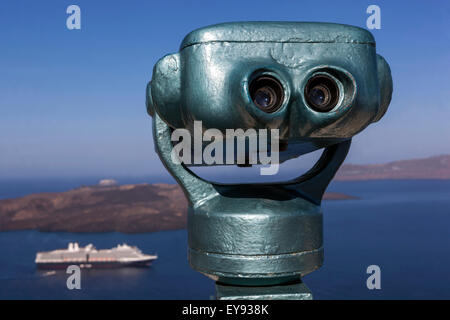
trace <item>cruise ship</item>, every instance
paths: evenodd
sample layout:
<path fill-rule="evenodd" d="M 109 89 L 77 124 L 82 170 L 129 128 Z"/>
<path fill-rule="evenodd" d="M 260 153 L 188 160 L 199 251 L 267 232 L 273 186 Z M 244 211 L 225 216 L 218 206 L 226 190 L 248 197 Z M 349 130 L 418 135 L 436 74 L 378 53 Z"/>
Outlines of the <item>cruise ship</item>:
<path fill-rule="evenodd" d="M 91 244 L 81 248 L 77 243 L 69 243 L 68 248 L 45 252 L 38 252 L 36 256 L 35 262 L 38 268 L 47 269 L 51 269 L 66 268 L 70 265 L 77 265 L 83 268 L 112 268 L 133 266 L 140 267 L 145 267 L 150 266 L 151 262 L 157 259 L 157 255 L 151 255 L 143 254 L 137 247 L 129 246 L 126 244 L 119 245 L 111 249 L 98 250 Z"/>

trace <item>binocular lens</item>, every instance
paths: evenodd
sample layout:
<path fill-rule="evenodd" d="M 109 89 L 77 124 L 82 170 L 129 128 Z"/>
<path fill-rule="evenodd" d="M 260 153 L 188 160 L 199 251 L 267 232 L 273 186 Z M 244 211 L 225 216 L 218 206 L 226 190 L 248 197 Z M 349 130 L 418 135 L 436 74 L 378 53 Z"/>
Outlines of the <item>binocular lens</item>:
<path fill-rule="evenodd" d="M 312 77 L 308 82 L 305 88 L 305 97 L 308 104 L 311 108 L 319 112 L 327 112 L 333 109 L 336 105 L 338 101 L 339 95 L 339 90 L 337 85 L 335 81 L 331 78 L 325 75 L 318 75 Z"/>
<path fill-rule="evenodd" d="M 273 89 L 269 87 L 258 88 L 255 94 L 254 100 L 257 105 L 265 109 L 269 108 L 271 105 L 274 99 L 276 99 L 276 95 Z"/>
<path fill-rule="evenodd" d="M 275 77 L 269 76 L 264 75 L 257 78 L 252 81 L 249 88 L 251 97 L 255 105 L 260 109 L 268 113 L 272 113 L 278 110 L 282 105 L 284 98 L 284 92 L 283 88 L 281 84 Z"/>

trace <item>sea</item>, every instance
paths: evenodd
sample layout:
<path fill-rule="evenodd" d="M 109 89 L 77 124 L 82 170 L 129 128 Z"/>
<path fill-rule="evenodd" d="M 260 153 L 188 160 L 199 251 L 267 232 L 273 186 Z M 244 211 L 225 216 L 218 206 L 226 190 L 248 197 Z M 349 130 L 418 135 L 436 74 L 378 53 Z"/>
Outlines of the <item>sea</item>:
<path fill-rule="evenodd" d="M 325 262 L 320 269 L 304 277 L 303 281 L 311 290 L 315 299 L 450 299 L 450 180 L 378 180 L 351 182 L 332 182 L 327 191 L 339 192 L 355 196 L 360 199 L 323 201 Z M 190 268 L 187 259 L 187 231 L 182 230 L 135 234 L 127 234 L 114 232 L 97 233 L 42 232 L 31 230 L 8 232 L 0 232 L 0 299 L 214 299 L 214 285 L 213 281 Z M 103 270 L 81 270 L 81 289 L 68 289 L 67 280 L 70 275 L 63 270 L 54 272 L 37 270 L 34 263 L 36 252 L 64 248 L 70 242 L 77 242 L 82 246 L 92 243 L 98 248 L 109 248 L 121 243 L 138 246 L 144 253 L 157 253 L 159 257 L 150 268 L 130 268 Z M 83 184 L 94 184 L 97 179 L 41 179 L 32 181 L 24 179 L 0 181 L 0 198 L 18 197 L 31 193 L 65 191 Z M 372 274 L 368 266 L 378 265 L 380 272 L 380 288 L 368 288 L 367 283 Z M 150 179 L 130 178 L 119 183 L 133 183 L 146 181 Z"/>

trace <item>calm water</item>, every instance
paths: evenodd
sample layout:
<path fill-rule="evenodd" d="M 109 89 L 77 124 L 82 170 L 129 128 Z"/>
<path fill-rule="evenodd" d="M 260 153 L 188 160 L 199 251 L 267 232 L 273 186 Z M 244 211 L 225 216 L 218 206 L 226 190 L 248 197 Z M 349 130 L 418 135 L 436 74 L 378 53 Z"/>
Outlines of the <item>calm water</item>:
<path fill-rule="evenodd" d="M 303 279 L 312 290 L 316 299 L 345 299 L 349 298 L 380 299 L 402 298 L 450 299 L 450 181 L 428 181 L 396 181 L 334 182 L 328 190 L 342 192 L 361 197 L 361 200 L 330 201 L 324 202 L 325 263 L 322 268 Z M 0 298 L 51 299 L 57 298 L 68 299 L 74 298 L 93 299 L 208 299 L 215 293 L 212 281 L 198 273 L 191 270 L 187 263 L 186 248 L 186 230 L 144 234 L 105 233 L 101 234 L 43 233 L 33 231 L 7 232 L 0 233 Z M 158 253 L 159 258 L 150 269 L 82 270 L 81 290 L 67 290 L 66 285 L 67 276 L 62 270 L 51 276 L 35 269 L 34 260 L 36 251 L 48 250 L 65 247 L 69 241 L 76 241 L 83 245 L 93 243 L 99 248 L 108 248 L 123 242 L 137 246 L 147 253 Z M 0 198 L 18 196 L 31 192 L 66 190 L 78 185 L 80 181 L 49 181 L 45 183 L 0 184 Z M 366 285 L 366 267 L 373 264 L 379 265 L 381 269 L 381 290 L 367 290 Z"/>

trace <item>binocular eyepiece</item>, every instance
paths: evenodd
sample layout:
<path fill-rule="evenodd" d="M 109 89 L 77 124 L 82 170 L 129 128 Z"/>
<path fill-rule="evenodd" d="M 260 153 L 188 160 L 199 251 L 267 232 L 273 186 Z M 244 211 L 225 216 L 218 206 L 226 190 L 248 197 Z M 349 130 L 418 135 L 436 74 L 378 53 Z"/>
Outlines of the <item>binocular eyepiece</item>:
<path fill-rule="evenodd" d="M 250 93 L 252 100 L 257 107 L 263 111 L 269 113 L 275 112 L 280 109 L 284 101 L 284 92 L 285 90 L 279 80 L 272 76 L 268 75 L 259 76 L 251 81 L 249 88 Z"/>
<path fill-rule="evenodd" d="M 310 78 L 307 83 L 304 91 L 305 97 L 309 107 L 319 112 L 329 112 L 337 105 L 340 94 L 338 85 L 334 79 L 326 75 L 316 75 Z"/>
<path fill-rule="evenodd" d="M 340 95 L 340 90 L 336 80 L 331 77 L 324 74 L 319 74 L 311 77 L 306 84 L 304 91 L 304 96 L 309 107 L 318 112 L 329 112 L 337 105 Z M 258 108 L 267 113 L 273 113 L 280 109 L 284 101 L 284 88 L 280 81 L 273 76 L 266 75 L 256 77 L 250 84 L 249 89 L 253 102 Z"/>

